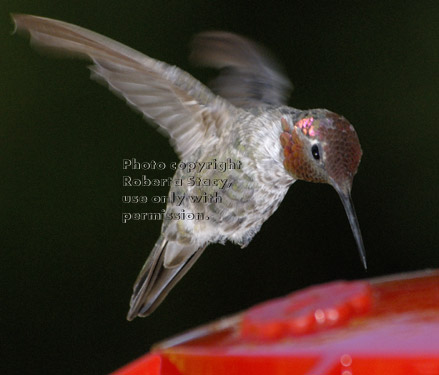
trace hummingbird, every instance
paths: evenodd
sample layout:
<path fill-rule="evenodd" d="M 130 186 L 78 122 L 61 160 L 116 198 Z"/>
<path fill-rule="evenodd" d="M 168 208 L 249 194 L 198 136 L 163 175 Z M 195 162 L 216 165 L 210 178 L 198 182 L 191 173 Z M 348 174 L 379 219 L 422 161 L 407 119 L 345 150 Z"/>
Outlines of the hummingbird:
<path fill-rule="evenodd" d="M 359 226 L 351 196 L 351 189 L 362 155 L 362 150 L 355 129 L 344 117 L 326 109 L 300 110 L 286 105 L 292 86 L 279 64 L 265 48 L 246 38 L 229 32 L 217 31 L 204 32 L 194 36 L 190 60 L 200 66 L 219 69 L 219 75 L 212 82 L 209 88 L 183 70 L 154 59 L 109 38 L 72 24 L 32 15 L 12 14 L 16 29 L 30 34 L 31 42 L 38 47 L 91 60 L 91 77 L 106 85 L 132 107 L 143 114 L 146 120 L 156 124 L 160 132 L 168 137 L 180 161 L 206 165 L 225 160 L 239 161 L 240 168 L 231 168 L 226 171 L 214 168 L 177 169 L 173 178 L 183 182 L 170 188 L 170 196 L 185 196 L 180 202 L 168 201 L 159 237 L 147 259 L 134 285 L 127 320 L 147 316 L 155 310 L 176 284 L 200 257 L 209 244 L 230 241 L 244 248 L 249 244 L 264 222 L 275 212 L 292 184 L 298 180 L 329 184 L 337 191 L 346 212 L 364 267 L 367 269 L 365 251 Z M 189 184 L 195 179 L 199 181 L 228 180 L 223 186 L 212 184 Z M 202 201 L 189 198 L 203 195 L 215 195 L 221 198 L 214 201 Z M 198 215 L 196 220 L 186 219 Z"/>

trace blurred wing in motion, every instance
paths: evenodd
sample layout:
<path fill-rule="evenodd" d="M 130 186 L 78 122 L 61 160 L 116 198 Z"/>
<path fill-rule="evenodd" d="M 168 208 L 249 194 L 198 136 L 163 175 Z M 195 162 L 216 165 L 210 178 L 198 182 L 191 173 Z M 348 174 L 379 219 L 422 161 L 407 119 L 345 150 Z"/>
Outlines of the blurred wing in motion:
<path fill-rule="evenodd" d="M 210 85 L 213 91 L 229 101 L 236 106 L 246 108 L 258 106 L 263 104 L 276 105 L 285 105 L 292 89 L 292 84 L 282 71 L 280 67 L 264 48 L 245 38 L 228 32 L 213 31 L 198 34 L 193 40 L 191 57 L 191 61 L 197 65 L 216 68 L 221 70 L 220 74 Z"/>
<path fill-rule="evenodd" d="M 169 137 L 171 143 L 179 157 L 183 159 L 195 151 L 205 138 L 215 134 L 215 128 L 227 121 L 233 106 L 215 95 L 195 78 L 180 69 L 149 57 L 109 38 L 77 26 L 60 21 L 29 15 L 16 14 L 12 16 L 16 26 L 16 30 L 28 32 L 34 45 L 42 49 L 91 59 L 95 63 L 90 68 L 92 72 L 92 78 L 106 82 L 111 90 L 122 97 L 133 107 L 143 113 L 145 117 L 158 125 L 160 131 Z"/>

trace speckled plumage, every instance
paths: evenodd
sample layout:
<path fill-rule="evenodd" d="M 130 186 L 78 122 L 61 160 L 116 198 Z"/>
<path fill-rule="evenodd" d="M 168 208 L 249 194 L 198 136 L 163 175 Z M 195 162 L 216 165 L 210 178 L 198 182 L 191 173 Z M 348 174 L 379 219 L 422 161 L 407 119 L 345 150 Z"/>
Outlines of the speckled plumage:
<path fill-rule="evenodd" d="M 243 247 L 247 246 L 261 226 L 278 207 L 292 183 L 298 179 L 331 184 L 339 193 L 345 208 L 364 263 L 364 250 L 357 221 L 350 197 L 350 189 L 361 158 L 361 148 L 354 128 L 342 117 L 324 109 L 302 111 L 285 105 L 292 85 L 263 48 L 240 36 L 223 32 L 200 33 L 193 41 L 192 62 L 222 69 L 220 75 L 212 84 L 212 91 L 188 74 L 177 68 L 155 60 L 103 36 L 67 23 L 29 15 L 13 15 L 17 29 L 30 32 L 33 43 L 39 46 L 89 58 L 95 63 L 91 67 L 92 77 L 107 84 L 112 91 L 123 98 L 146 118 L 159 126 L 159 130 L 167 136 L 181 160 L 195 162 L 226 161 L 241 162 L 240 167 L 223 171 L 214 168 L 197 171 L 177 170 L 174 179 L 182 181 L 182 185 L 172 185 L 169 196 L 185 196 L 181 202 L 170 201 L 167 205 L 161 233 L 135 284 L 128 319 L 149 315 L 159 304 L 199 257 L 209 243 L 222 243 L 229 240 Z M 227 180 L 226 186 L 190 186 L 191 178 L 199 178 L 203 181 Z M 203 215 L 201 220 L 176 219 L 180 213 Z M 216 197 L 214 201 L 198 201 L 192 197 Z"/>

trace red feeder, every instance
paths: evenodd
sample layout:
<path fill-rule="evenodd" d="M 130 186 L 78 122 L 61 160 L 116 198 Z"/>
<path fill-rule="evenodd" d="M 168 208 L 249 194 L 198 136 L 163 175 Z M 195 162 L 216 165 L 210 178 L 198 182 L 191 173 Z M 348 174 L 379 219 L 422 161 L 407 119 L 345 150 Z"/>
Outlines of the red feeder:
<path fill-rule="evenodd" d="M 156 346 L 153 351 L 112 374 L 117 375 L 206 375 L 213 374 L 236 375 L 240 374 L 349 375 L 415 375 L 420 374 L 439 375 L 439 271 L 425 271 L 419 273 L 398 275 L 366 281 L 336 282 L 311 287 L 274 300 L 257 305 L 244 312 L 195 329 L 170 339 Z"/>

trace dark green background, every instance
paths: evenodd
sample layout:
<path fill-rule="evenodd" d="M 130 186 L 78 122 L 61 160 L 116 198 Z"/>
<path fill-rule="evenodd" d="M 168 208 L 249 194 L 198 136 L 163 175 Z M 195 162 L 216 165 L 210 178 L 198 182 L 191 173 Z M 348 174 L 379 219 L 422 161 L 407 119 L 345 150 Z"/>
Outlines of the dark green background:
<path fill-rule="evenodd" d="M 153 343 L 194 326 L 309 285 L 339 279 L 353 279 L 439 266 L 438 235 L 438 90 L 439 10 L 436 1 L 243 2 L 235 1 L 66 1 L 2 0 L 0 7 L 0 168 L 1 360 L 1 374 L 100 374 L 109 372 L 146 352 Z M 106 89 L 90 80 L 83 61 L 53 59 L 34 52 L 25 39 L 11 34 L 10 12 L 24 12 L 60 19 L 97 31 L 159 59 L 178 65 L 205 81 L 208 73 L 188 66 L 188 44 L 193 34 L 210 28 L 239 32 L 265 44 L 280 58 L 296 87 L 289 104 L 299 108 L 324 107 L 344 115 L 354 124 L 365 152 L 352 191 L 367 250 L 369 270 L 364 272 L 340 200 L 330 186 L 299 182 L 293 185 L 283 204 L 244 251 L 230 244 L 212 246 L 152 316 L 128 323 L 125 319 L 132 285 L 161 228 L 158 222 L 121 223 L 121 194 L 138 192 L 121 188 L 123 157 L 170 162 L 177 159 L 166 140 Z M 154 204 L 146 207 L 132 207 L 129 211 L 158 211 Z M 159 191 L 144 188 L 144 195 L 166 194 L 166 188 Z M 170 174 L 153 172 L 150 177 L 165 177 Z"/>

